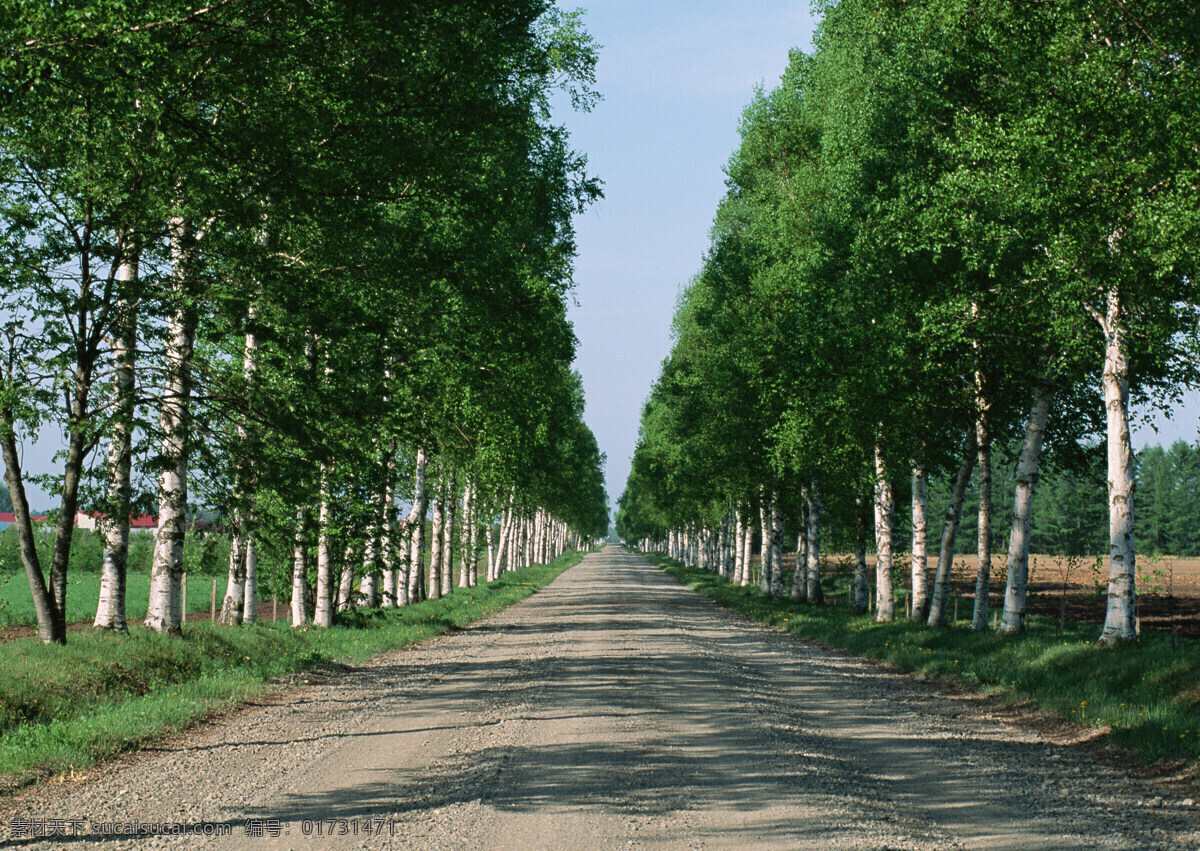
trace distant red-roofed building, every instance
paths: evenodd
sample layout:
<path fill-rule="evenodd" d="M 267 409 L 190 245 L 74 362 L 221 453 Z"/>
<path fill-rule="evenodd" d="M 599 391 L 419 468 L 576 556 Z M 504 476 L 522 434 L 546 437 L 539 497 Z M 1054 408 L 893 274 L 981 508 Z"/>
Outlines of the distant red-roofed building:
<path fill-rule="evenodd" d="M 0 512 L 0 530 L 6 529 L 11 525 L 16 522 L 16 515 L 12 512 Z M 48 518 L 44 515 L 35 515 L 31 518 L 34 523 L 43 522 Z"/>
<path fill-rule="evenodd" d="M 130 516 L 130 533 L 153 533 L 157 528 L 157 519 L 149 515 L 142 514 Z M 99 512 L 86 513 L 82 512 L 77 512 L 75 520 L 75 527 L 95 531 L 100 523 L 104 520 L 104 515 Z"/>

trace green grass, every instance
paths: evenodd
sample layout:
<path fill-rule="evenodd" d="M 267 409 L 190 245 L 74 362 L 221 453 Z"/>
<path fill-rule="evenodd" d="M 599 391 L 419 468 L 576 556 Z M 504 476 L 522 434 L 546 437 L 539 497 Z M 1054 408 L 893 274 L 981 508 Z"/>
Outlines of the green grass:
<path fill-rule="evenodd" d="M 1200 759 L 1200 646 L 1193 640 L 1180 640 L 1179 649 L 1172 652 L 1169 635 L 1143 634 L 1140 645 L 1101 649 L 1092 643 L 1094 625 L 1067 624 L 1061 637 L 1056 622 L 1034 617 L 1024 637 L 1002 637 L 990 632 L 974 632 L 965 626 L 935 629 L 907 622 L 876 624 L 870 616 L 855 616 L 845 602 L 845 585 L 829 579 L 825 594 L 841 602 L 818 607 L 767 599 L 756 587 L 738 587 L 713 574 L 684 566 L 654 554 L 648 558 L 682 583 L 717 602 L 752 619 L 865 657 L 885 662 L 902 671 L 952 679 L 1011 702 L 1029 701 L 1048 712 L 1089 727 L 1109 728 L 1112 742 L 1138 751 L 1148 762 L 1164 758 Z"/>
<path fill-rule="evenodd" d="M 0 627 L 19 625 L 34 626 L 37 620 L 27 577 L 24 572 L 0 573 Z M 67 607 L 67 623 L 94 620 L 98 601 L 101 577 L 98 573 L 68 574 Z M 137 620 L 145 616 L 148 603 L 150 578 L 148 574 L 130 572 L 127 576 L 127 616 Z M 210 608 L 213 577 L 188 575 L 188 612 L 208 612 Z M 222 577 L 217 584 L 218 608 L 223 598 L 225 582 Z"/>
<path fill-rule="evenodd" d="M 35 638 L 5 644 L 0 659 L 0 775 L 10 789 L 53 774 L 84 768 L 101 758 L 142 745 L 187 726 L 207 714 L 235 704 L 269 688 L 281 676 L 328 663 L 356 663 L 455 629 L 528 597 L 582 558 L 571 552 L 552 563 L 508 573 L 495 582 L 470 589 L 456 589 L 449 597 L 391 610 L 363 610 L 344 616 L 332 629 L 292 629 L 284 622 L 229 628 L 200 623 L 189 627 L 183 638 L 163 636 L 136 627 L 127 637 L 89 631 L 72 633 L 66 646 L 40 644 Z"/>

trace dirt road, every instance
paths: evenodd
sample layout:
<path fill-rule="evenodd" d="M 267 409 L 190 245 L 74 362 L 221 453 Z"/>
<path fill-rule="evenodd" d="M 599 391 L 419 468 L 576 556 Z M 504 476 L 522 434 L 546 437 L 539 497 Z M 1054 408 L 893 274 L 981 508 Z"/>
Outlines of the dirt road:
<path fill-rule="evenodd" d="M 88 835 L 56 841 L 74 847 L 197 847 L 199 836 L 99 840 L 90 830 L 106 823 L 209 833 L 228 830 L 211 845 L 229 848 L 768 848 L 1093 848 L 1200 847 L 1200 809 L 1147 781 L 1120 775 L 1083 752 L 992 719 L 976 703 L 941 697 L 923 685 L 751 624 L 698 597 L 635 556 L 611 547 L 580 564 L 530 599 L 475 627 L 282 695 L 272 704 L 249 709 L 159 749 L 95 771 L 83 781 L 48 787 L 0 807 L 1 830 L 45 829 L 39 819 L 89 820 L 59 825 Z M 11 835 L 14 845 L 38 843 Z"/>

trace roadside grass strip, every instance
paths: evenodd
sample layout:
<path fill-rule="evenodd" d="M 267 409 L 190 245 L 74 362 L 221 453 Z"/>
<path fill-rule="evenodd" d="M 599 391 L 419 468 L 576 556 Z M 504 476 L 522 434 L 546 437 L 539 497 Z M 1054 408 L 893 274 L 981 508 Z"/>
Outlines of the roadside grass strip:
<path fill-rule="evenodd" d="M 1113 743 L 1136 750 L 1148 763 L 1164 758 L 1200 761 L 1200 642 L 1183 638 L 1173 652 L 1169 635 L 1143 634 L 1139 645 L 1103 649 L 1093 644 L 1094 624 L 1068 623 L 1060 637 L 1057 621 L 1032 616 L 1025 636 L 1005 637 L 960 626 L 933 629 L 912 622 L 874 623 L 872 615 L 854 615 L 844 600 L 847 588 L 843 577 L 825 579 L 826 598 L 844 601 L 815 607 L 787 600 L 769 600 L 755 586 L 739 587 L 707 571 L 687 568 L 661 555 L 651 554 L 646 558 L 682 583 L 716 602 L 751 619 L 871 659 L 882 661 L 901 671 L 962 683 L 1011 704 L 1025 700 L 1048 712 L 1078 724 L 1107 731 Z"/>
<path fill-rule="evenodd" d="M 393 609 L 358 610 L 338 615 L 335 627 L 293 629 L 286 620 L 231 628 L 202 623 L 188 625 L 183 638 L 164 636 L 135 626 L 127 636 L 88 630 L 71 633 L 67 646 L 45 645 L 33 638 L 7 642 L 0 653 L 0 788 L 10 791 L 42 778 L 83 769 L 108 756 L 138 748 L 191 725 L 207 715 L 223 710 L 272 689 L 281 677 L 323 665 L 360 663 L 384 652 L 399 649 L 464 626 L 525 599 L 583 558 L 580 553 L 568 553 L 551 563 L 510 572 L 494 582 L 467 589 L 456 588 L 448 597 Z"/>

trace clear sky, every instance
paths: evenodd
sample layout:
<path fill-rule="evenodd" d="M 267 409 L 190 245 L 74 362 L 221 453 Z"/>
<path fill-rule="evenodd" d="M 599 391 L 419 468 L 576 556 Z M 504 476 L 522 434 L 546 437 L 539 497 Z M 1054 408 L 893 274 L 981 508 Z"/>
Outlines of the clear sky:
<path fill-rule="evenodd" d="M 614 505 L 624 486 L 636 440 L 641 407 L 670 347 L 670 324 L 678 293 L 699 269 L 716 207 L 725 190 L 723 167 L 738 143 L 738 121 L 757 84 L 773 87 L 785 70 L 790 48 L 810 49 L 815 21 L 804 2 L 753 0 L 597 0 L 580 4 L 559 0 L 564 9 L 580 5 L 587 10 L 585 25 L 602 47 L 596 85 L 604 99 L 590 114 L 559 114 L 570 130 L 574 147 L 588 154 L 591 171 L 605 182 L 605 199 L 576 221 L 579 255 L 576 265 L 577 303 L 571 314 L 580 342 L 576 365 L 583 377 L 587 400 L 586 419 L 608 457 L 607 486 Z"/>
<path fill-rule="evenodd" d="M 592 172 L 604 180 L 606 198 L 576 221 L 579 253 L 576 266 L 577 306 L 570 312 L 580 343 L 576 364 L 582 375 L 587 398 L 586 419 L 608 457 L 607 486 L 613 505 L 624 487 L 636 441 L 640 409 L 670 347 L 670 324 L 678 292 L 699 269 L 713 215 L 725 188 L 723 167 L 738 142 L 738 121 L 757 84 L 774 87 L 786 67 L 789 48 L 810 49 L 815 22 L 805 3 L 758 0 L 593 0 L 580 4 L 559 0 L 564 9 L 583 5 L 586 26 L 602 47 L 596 85 L 604 99 L 590 114 L 558 116 L 571 129 L 573 145 L 588 155 Z M 1196 442 L 1200 396 L 1192 392 L 1172 420 L 1156 415 L 1157 433 L 1144 423 L 1135 427 L 1134 446 L 1183 439 Z"/>

